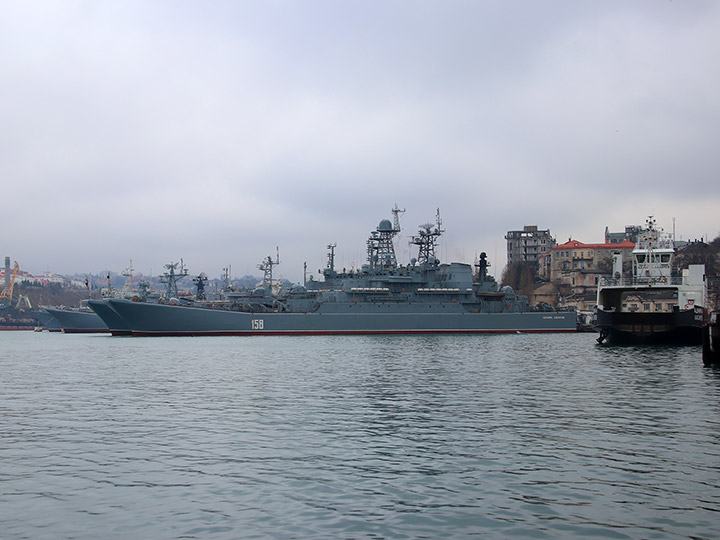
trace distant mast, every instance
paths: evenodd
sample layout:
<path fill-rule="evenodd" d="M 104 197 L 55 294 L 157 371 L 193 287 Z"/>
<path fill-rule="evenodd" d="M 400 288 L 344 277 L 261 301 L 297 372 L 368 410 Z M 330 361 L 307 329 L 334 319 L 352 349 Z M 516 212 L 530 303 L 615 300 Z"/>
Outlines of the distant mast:
<path fill-rule="evenodd" d="M 177 282 L 188 275 L 188 270 L 184 266 L 182 258 L 180 263 L 176 263 L 172 262 L 163 266 L 167 269 L 167 272 L 160 276 L 160 282 L 166 284 L 166 299 L 177 298 L 178 295 Z"/>

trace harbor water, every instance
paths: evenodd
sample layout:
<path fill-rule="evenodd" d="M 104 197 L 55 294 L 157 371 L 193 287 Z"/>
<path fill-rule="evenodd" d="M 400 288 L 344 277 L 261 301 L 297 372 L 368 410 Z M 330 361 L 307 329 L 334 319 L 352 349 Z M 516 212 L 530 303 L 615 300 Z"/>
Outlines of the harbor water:
<path fill-rule="evenodd" d="M 700 347 L 665 348 L 601 347 L 595 343 L 596 334 L 174 338 L 136 338 L 5 331 L 0 337 L 0 526 L 2 539 L 319 539 L 558 538 L 663 539 L 720 537 L 720 369 L 703 367 Z"/>

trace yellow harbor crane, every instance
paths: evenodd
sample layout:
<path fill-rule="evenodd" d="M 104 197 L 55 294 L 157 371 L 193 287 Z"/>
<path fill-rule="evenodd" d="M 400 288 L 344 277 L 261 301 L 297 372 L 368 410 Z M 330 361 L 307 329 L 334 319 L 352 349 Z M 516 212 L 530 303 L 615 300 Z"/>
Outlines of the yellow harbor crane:
<path fill-rule="evenodd" d="M 17 274 L 19 271 L 19 265 L 17 261 L 15 261 L 11 279 L 10 284 L 8 288 L 4 288 L 0 294 L 0 299 L 7 299 L 7 303 L 10 304 L 12 301 L 14 286 Z"/>

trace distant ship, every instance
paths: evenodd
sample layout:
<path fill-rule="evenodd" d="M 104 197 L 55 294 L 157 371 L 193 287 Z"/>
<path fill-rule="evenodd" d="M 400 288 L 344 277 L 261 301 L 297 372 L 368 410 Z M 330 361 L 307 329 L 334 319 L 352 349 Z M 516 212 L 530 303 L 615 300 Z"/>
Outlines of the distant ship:
<path fill-rule="evenodd" d="M 37 320 L 30 318 L 20 318 L 4 316 L 0 316 L 0 331 L 19 330 L 34 330 L 37 326 Z"/>
<path fill-rule="evenodd" d="M 328 264 L 322 272 L 323 280 L 310 279 L 303 285 L 284 286 L 278 293 L 273 292 L 272 267 L 280 262 L 269 258 L 259 267 L 265 271 L 262 290 L 249 292 L 230 292 L 218 300 L 179 301 L 176 297 L 155 303 L 109 298 L 101 302 L 125 322 L 124 329 L 137 336 L 267 335 L 400 334 L 427 333 L 508 333 L 531 332 L 576 332 L 576 316 L 574 312 L 537 311 L 530 307 L 526 297 L 517 296 L 510 287 L 500 287 L 489 273 L 486 253 L 481 253 L 474 273 L 471 265 L 463 263 L 442 264 L 436 257 L 436 243 L 443 231 L 438 213 L 436 224 L 424 224 L 411 242 L 419 248 L 418 257 L 405 266 L 397 263 L 392 239 L 400 232 L 396 207 L 395 224 L 385 218 L 367 240 L 367 262 L 360 270 L 338 271 L 335 266 L 334 244 L 328 246 Z M 109 311 L 92 302 L 89 306 L 110 325 Z"/>
<path fill-rule="evenodd" d="M 45 313 L 50 319 L 45 325 L 49 331 L 56 331 L 60 330 L 64 333 L 111 333 L 115 335 L 126 335 L 130 333 L 114 312 L 107 312 L 102 318 L 91 308 L 93 304 L 99 304 L 98 309 L 103 310 L 105 304 L 100 300 L 87 299 L 82 301 L 80 307 L 75 308 L 55 307 L 43 307 L 41 311 Z M 101 296 L 105 298 L 127 298 L 136 297 L 146 301 L 152 296 L 149 292 L 149 283 L 140 281 L 137 288 L 133 288 L 133 273 L 132 260 L 130 266 L 122 273 L 127 279 L 124 287 L 119 289 L 110 286 L 110 275 L 108 275 L 108 286 L 101 291 Z"/>
<path fill-rule="evenodd" d="M 44 329 L 50 332 L 61 332 L 62 328 L 57 320 L 51 315 L 47 312 L 41 307 L 41 308 L 32 311 L 32 316 L 37 320 L 39 324 L 41 329 Z"/>
<path fill-rule="evenodd" d="M 106 323 L 92 310 L 87 305 L 87 301 L 83 301 L 82 307 L 72 309 L 68 308 L 50 307 L 44 307 L 43 310 L 47 312 L 54 319 L 61 329 L 63 333 L 109 333 L 109 329 Z"/>
<path fill-rule="evenodd" d="M 705 319 L 705 300 L 704 265 L 691 265 L 679 275 L 672 275 L 672 264 L 675 251 L 672 237 L 657 228 L 655 220 L 651 217 L 647 222 L 647 230 L 640 233 L 636 247 L 633 251 L 633 277 L 622 277 L 622 255 L 615 255 L 613 262 L 613 277 L 601 278 L 598 288 L 594 326 L 599 333 L 598 342 L 612 344 L 701 344 L 703 326 Z"/>

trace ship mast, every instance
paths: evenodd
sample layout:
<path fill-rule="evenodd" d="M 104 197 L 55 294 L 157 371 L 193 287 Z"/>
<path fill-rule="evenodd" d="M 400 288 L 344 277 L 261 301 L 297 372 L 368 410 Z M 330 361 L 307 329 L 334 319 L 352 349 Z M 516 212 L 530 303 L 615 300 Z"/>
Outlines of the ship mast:
<path fill-rule="evenodd" d="M 188 275 L 188 270 L 184 266 L 182 258 L 180 263 L 174 263 L 172 262 L 163 266 L 168 270 L 160 278 L 160 282 L 166 284 L 166 299 L 174 298 L 178 296 L 177 282 Z"/>
<path fill-rule="evenodd" d="M 396 205 L 391 211 L 394 216 L 394 224 L 387 219 L 383 219 L 378 226 L 376 230 L 372 232 L 367 242 L 368 260 L 370 267 L 389 268 L 393 268 L 397 267 L 397 261 L 393 241 L 394 238 L 401 230 L 399 222 L 399 215 L 406 210 L 400 210 Z"/>
<path fill-rule="evenodd" d="M 327 267 L 330 276 L 334 276 L 335 272 L 334 268 L 335 256 L 335 249 L 337 245 L 336 243 L 332 243 L 327 246 L 328 252 L 328 263 Z"/>
<path fill-rule="evenodd" d="M 401 214 L 405 212 L 407 210 L 403 209 L 399 209 L 398 205 L 396 203 L 394 207 L 391 211 L 393 214 L 393 221 L 394 229 L 398 234 L 401 230 L 399 219 L 399 214 Z"/>
<path fill-rule="evenodd" d="M 272 272 L 273 267 L 280 264 L 279 255 L 279 247 L 276 247 L 276 259 L 274 262 L 271 256 L 268 256 L 262 263 L 258 265 L 258 269 L 264 272 L 263 283 L 263 287 L 268 294 L 272 294 L 272 287 L 273 283 Z"/>
<path fill-rule="evenodd" d="M 132 289 L 133 274 L 134 270 L 133 266 L 132 259 L 130 259 L 130 264 L 128 268 L 124 270 L 123 269 L 122 275 L 127 278 L 126 281 L 125 287 L 128 291 Z"/>
<path fill-rule="evenodd" d="M 434 230 L 432 224 L 428 223 L 421 225 L 417 236 L 411 237 L 411 242 L 419 247 L 418 260 L 418 264 L 434 264 L 438 262 L 435 256 L 436 250 L 437 240 L 445 231 L 441 228 L 442 222 L 440 215 L 439 209 L 437 209 L 436 216 L 436 222 Z"/>

